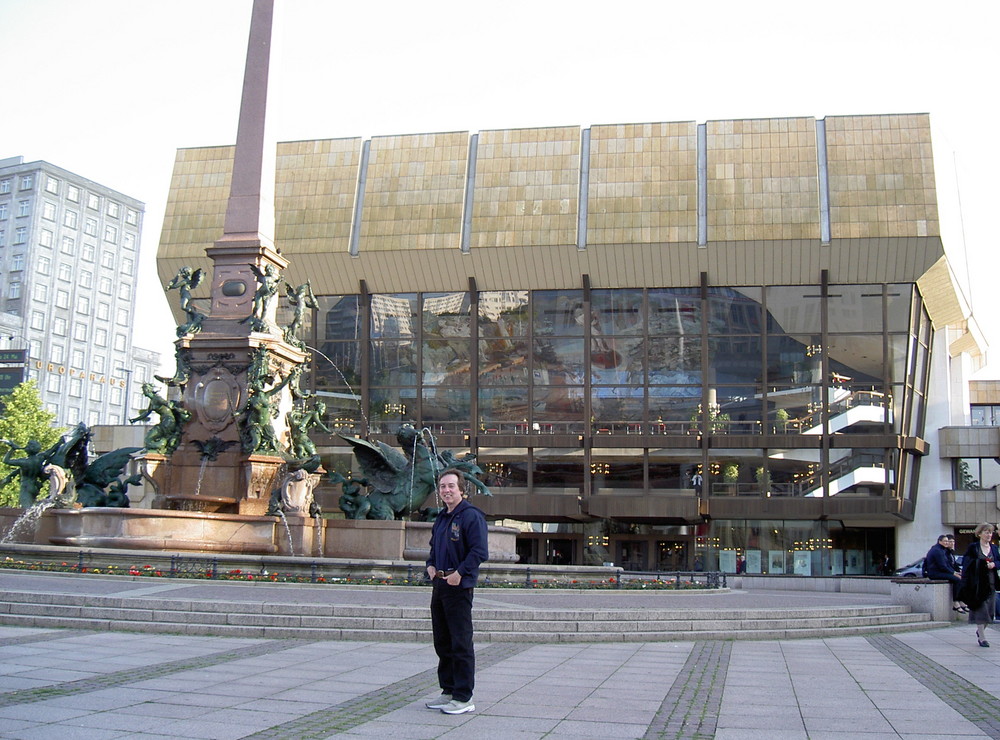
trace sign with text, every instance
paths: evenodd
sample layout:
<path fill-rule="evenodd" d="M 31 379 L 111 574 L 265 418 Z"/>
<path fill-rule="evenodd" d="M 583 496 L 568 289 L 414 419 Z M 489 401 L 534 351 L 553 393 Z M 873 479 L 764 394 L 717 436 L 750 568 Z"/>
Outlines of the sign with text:
<path fill-rule="evenodd" d="M 24 381 L 24 369 L 19 367 L 0 367 L 0 395 L 5 395 L 10 393 L 18 385 Z"/>
<path fill-rule="evenodd" d="M 0 352 L 0 364 L 23 364 L 26 362 L 27 356 L 26 358 L 27 351 L 23 349 L 2 349 Z"/>

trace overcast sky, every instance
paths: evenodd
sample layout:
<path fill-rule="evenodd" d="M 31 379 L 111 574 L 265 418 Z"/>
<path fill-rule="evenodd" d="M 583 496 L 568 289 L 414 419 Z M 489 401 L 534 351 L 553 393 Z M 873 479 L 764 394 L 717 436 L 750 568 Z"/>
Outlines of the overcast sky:
<path fill-rule="evenodd" d="M 943 236 L 956 273 L 998 358 L 982 377 L 1000 377 L 1000 290 L 996 284 L 996 231 L 989 220 L 1000 202 L 996 77 L 1000 66 L 1000 2 L 923 1 L 747 2 L 528 0 L 437 2 L 276 0 L 275 68 L 270 84 L 270 109 L 278 141 L 497 128 L 767 117 L 930 112 L 932 121 Z M 45 160 L 145 202 L 137 344 L 164 352 L 170 368 L 174 325 L 156 277 L 154 263 L 175 151 L 180 148 L 234 143 L 252 0 L 0 0 L 0 51 L 4 59 L 0 123 L 0 158 L 23 155 L 26 161 Z"/>

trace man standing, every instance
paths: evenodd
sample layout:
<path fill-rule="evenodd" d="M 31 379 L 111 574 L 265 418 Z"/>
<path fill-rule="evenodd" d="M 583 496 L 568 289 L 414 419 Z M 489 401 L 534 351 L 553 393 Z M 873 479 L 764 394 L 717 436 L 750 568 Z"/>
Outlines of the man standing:
<path fill-rule="evenodd" d="M 488 530 L 483 512 L 463 499 L 460 483 L 463 474 L 449 468 L 438 477 L 438 494 L 446 508 L 435 520 L 432 529 L 429 558 L 426 562 L 426 571 L 434 586 L 430 605 L 435 651 L 439 658 L 438 679 L 443 695 L 425 705 L 430 709 L 439 709 L 446 714 L 460 714 L 473 711 L 475 707 L 472 702 L 475 668 L 472 614 L 473 590 L 478 578 L 480 564 L 488 558 Z"/>
<path fill-rule="evenodd" d="M 961 581 L 958 566 L 955 559 L 954 550 L 955 539 L 953 535 L 943 534 L 938 537 L 936 544 L 930 548 L 924 559 L 923 572 L 926 578 L 941 580 L 947 580 L 951 582 L 953 605 L 953 610 L 962 613 L 967 613 L 968 609 L 958 600 L 957 596 Z"/>

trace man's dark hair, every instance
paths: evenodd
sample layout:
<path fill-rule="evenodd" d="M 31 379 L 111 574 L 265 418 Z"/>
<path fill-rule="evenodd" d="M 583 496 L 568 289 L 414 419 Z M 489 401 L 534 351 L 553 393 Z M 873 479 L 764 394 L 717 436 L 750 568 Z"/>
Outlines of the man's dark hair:
<path fill-rule="evenodd" d="M 439 480 L 446 475 L 451 474 L 455 475 L 460 483 L 464 480 L 464 476 L 463 472 L 455 468 L 448 468 L 441 472 L 437 477 L 437 481 L 441 481 Z"/>
<path fill-rule="evenodd" d="M 940 542 L 945 539 L 952 539 L 954 535 L 948 534 L 942 534 L 938 537 L 937 541 Z"/>

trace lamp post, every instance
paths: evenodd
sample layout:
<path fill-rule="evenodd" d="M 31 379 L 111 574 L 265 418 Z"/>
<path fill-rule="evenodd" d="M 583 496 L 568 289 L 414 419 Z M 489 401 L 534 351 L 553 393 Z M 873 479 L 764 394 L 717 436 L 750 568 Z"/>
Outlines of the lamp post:
<path fill-rule="evenodd" d="M 117 372 L 125 374 L 126 381 L 125 390 L 125 397 L 123 401 L 123 424 L 127 426 L 129 423 L 129 410 L 131 395 L 131 376 L 133 371 L 130 369 L 119 367 L 115 369 Z"/>

